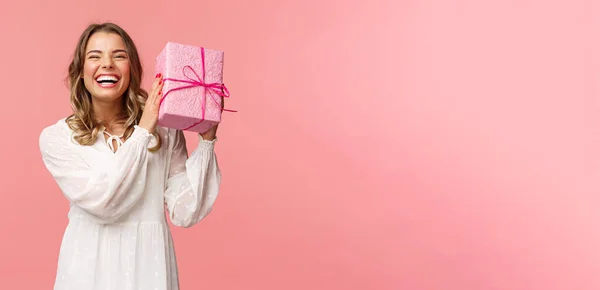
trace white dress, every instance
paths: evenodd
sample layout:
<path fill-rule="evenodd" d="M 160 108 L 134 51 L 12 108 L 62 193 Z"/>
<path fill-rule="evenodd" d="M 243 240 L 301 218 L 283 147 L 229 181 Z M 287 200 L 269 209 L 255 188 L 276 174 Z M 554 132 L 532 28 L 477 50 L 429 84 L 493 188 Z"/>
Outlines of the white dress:
<path fill-rule="evenodd" d="M 166 219 L 166 214 L 175 226 L 189 227 L 197 223 L 210 212 L 218 194 L 221 176 L 214 150 L 214 141 L 206 141 L 199 135 L 199 145 L 188 158 L 185 138 L 182 131 L 158 127 L 162 143 L 160 151 L 152 152 L 146 149 L 155 145 L 156 139 L 144 129 L 136 126 L 132 135 L 114 153 L 105 142 L 107 138 L 101 132 L 96 143 L 90 146 L 81 146 L 72 139 L 72 132 L 63 118 L 55 124 L 44 129 L 39 138 L 40 149 L 45 165 L 70 203 L 69 220 L 61 245 L 54 290 L 179 290 L 177 267 L 173 243 Z"/>

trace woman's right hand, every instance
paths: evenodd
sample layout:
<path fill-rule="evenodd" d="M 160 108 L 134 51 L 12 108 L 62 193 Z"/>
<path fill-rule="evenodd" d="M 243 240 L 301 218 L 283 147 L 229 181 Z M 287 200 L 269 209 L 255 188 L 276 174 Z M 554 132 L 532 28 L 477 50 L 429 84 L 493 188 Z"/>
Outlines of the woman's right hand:
<path fill-rule="evenodd" d="M 159 73 L 157 74 L 152 86 L 151 90 L 146 101 L 144 110 L 141 117 L 140 122 L 138 126 L 143 128 L 147 130 L 151 133 L 154 133 L 158 122 L 158 113 L 160 104 L 160 100 L 162 97 L 162 89 L 164 84 L 163 80 L 163 76 Z"/>

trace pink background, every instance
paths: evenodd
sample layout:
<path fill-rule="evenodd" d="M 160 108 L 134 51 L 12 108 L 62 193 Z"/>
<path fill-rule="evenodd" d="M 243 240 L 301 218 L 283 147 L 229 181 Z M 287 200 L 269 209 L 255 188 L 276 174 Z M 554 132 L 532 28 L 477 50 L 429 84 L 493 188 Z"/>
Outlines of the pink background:
<path fill-rule="evenodd" d="M 3 289 L 51 289 L 68 205 L 41 162 L 36 140 L 42 128 L 69 114 L 68 94 L 63 82 L 71 52 L 80 33 L 90 21 L 115 21 L 129 31 L 140 49 L 146 70 L 145 85 L 150 83 L 153 60 L 167 40 L 225 50 L 225 81 L 233 95 L 226 105 L 241 112 L 224 116 L 217 150 L 224 175 L 222 193 L 210 217 L 192 229 L 173 229 L 180 266 L 182 289 L 336 289 L 563 290 L 600 288 L 600 17 L 600 3 L 592 1 L 468 1 L 292 1 L 270 0 L 246 1 L 178 1 L 179 5 L 156 2 L 63 0 L 59 3 L 3 0 L 0 8 L 2 104 L 0 110 L 2 176 L 0 180 L 0 276 Z M 196 146 L 196 138 L 189 138 L 189 146 Z"/>

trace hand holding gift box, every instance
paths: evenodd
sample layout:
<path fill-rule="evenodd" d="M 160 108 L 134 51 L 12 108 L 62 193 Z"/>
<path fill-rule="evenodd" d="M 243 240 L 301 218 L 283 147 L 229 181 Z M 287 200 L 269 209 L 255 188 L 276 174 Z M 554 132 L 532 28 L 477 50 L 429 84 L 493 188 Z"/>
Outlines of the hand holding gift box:
<path fill-rule="evenodd" d="M 163 75 L 164 82 L 159 110 L 158 122 L 160 126 L 193 132 L 204 133 L 221 122 L 221 111 L 232 111 L 223 108 L 223 98 L 229 97 L 229 93 L 223 82 L 223 65 L 224 53 L 220 51 L 176 43 L 168 42 L 156 59 L 155 71 Z"/>

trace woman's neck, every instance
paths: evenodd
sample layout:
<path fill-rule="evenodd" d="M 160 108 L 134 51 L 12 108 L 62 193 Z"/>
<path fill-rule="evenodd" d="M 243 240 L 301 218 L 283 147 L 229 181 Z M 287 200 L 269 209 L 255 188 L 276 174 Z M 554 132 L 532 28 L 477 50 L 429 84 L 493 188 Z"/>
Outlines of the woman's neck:
<path fill-rule="evenodd" d="M 122 118 L 123 106 L 120 102 L 113 102 L 109 103 L 101 102 L 94 102 L 93 105 L 94 114 L 96 118 L 104 123 L 109 131 L 116 131 L 114 130 L 120 131 L 119 128 L 115 128 L 114 126 L 119 124 L 118 120 L 119 122 Z"/>

